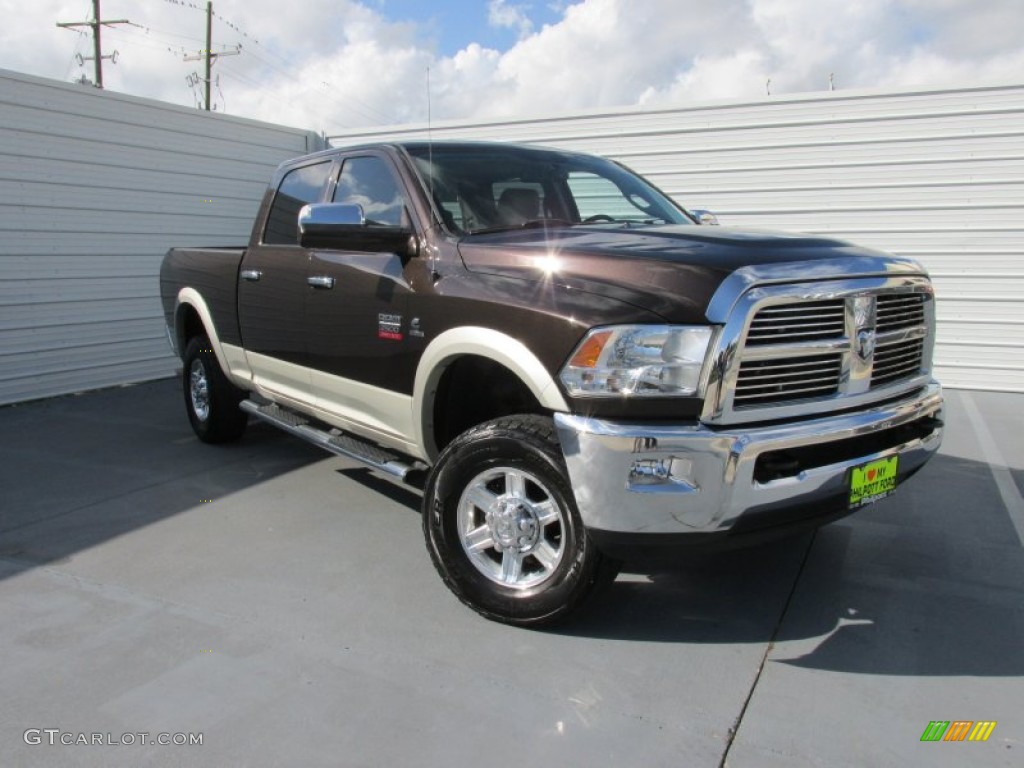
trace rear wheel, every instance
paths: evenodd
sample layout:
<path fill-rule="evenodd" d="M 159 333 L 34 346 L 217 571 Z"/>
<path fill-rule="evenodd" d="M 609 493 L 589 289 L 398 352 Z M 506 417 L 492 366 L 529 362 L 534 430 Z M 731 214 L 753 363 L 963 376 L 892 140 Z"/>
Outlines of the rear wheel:
<path fill-rule="evenodd" d="M 425 489 L 423 522 L 426 541 L 434 564 L 447 585 L 463 602 L 489 619 L 517 625 L 538 625 L 558 620 L 580 607 L 596 588 L 614 579 L 618 564 L 604 557 L 591 542 L 578 514 L 551 418 L 528 415 L 496 419 L 466 431 L 447 447 L 432 470 Z"/>
<path fill-rule="evenodd" d="M 240 438 L 247 424 L 247 416 L 238 406 L 245 395 L 244 391 L 231 384 L 221 369 L 208 339 L 204 336 L 192 337 L 187 346 L 183 359 L 183 391 L 186 409 L 193 429 L 200 440 L 210 443 L 228 442 Z"/>

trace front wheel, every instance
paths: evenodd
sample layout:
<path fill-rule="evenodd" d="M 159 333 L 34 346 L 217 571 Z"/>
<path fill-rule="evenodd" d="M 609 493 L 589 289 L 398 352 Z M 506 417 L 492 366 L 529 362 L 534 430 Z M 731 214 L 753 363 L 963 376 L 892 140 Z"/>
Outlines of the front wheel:
<path fill-rule="evenodd" d="M 584 603 L 595 588 L 614 579 L 618 564 L 604 557 L 590 541 L 577 510 L 551 418 L 532 415 L 499 418 L 472 428 L 458 437 L 444 450 L 429 476 L 424 494 L 423 525 L 428 550 L 444 582 L 463 602 L 487 618 L 516 625 L 539 625 L 561 619 Z"/>
<path fill-rule="evenodd" d="M 209 443 L 220 443 L 235 440 L 241 436 L 247 424 L 247 414 L 238 407 L 245 393 L 230 382 L 222 371 L 208 339 L 203 336 L 192 337 L 186 347 L 183 359 L 183 390 L 185 405 L 193 430 L 202 441 Z"/>

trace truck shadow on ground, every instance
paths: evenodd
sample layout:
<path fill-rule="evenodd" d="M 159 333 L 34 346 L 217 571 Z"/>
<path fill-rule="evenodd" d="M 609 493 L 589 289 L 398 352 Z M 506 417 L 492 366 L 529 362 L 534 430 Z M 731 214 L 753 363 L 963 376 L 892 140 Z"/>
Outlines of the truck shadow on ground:
<path fill-rule="evenodd" d="M 1024 636 L 1024 553 L 985 464 L 940 455 L 897 495 L 812 534 L 756 548 L 702 556 L 672 567 L 644 568 L 633 563 L 589 612 L 560 632 L 570 635 L 615 639 L 689 643 L 774 642 L 772 661 L 806 668 L 870 674 L 930 676 L 1024 676 L 1024 654 L 1020 654 L 1020 638 Z"/>
<path fill-rule="evenodd" d="M 204 445 L 195 438 L 184 412 L 180 382 L 174 378 L 132 386 L 0 408 L 0 579 L 34 567 L 63 562 L 79 551 L 322 460 L 326 454 L 271 427 L 253 422 L 242 441 L 229 445 Z"/>

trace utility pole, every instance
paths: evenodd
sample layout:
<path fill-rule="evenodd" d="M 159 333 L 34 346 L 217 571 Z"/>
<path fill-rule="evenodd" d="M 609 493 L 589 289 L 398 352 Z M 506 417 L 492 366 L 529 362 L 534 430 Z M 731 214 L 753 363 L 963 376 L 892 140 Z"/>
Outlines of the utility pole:
<path fill-rule="evenodd" d="M 101 33 L 101 27 L 130 23 L 128 19 L 101 21 L 100 0 L 93 0 L 93 21 L 66 23 L 57 22 L 57 27 L 68 28 L 88 26 L 92 28 L 94 47 L 94 55 L 90 57 L 81 57 L 83 61 L 91 59 L 94 61 L 95 73 L 95 80 L 94 85 L 98 88 L 103 89 L 102 62 L 105 57 L 116 61 L 116 53 L 110 56 L 102 56 Z"/>
<path fill-rule="evenodd" d="M 208 0 L 207 4 L 206 31 L 206 47 L 205 70 L 205 103 L 206 111 L 210 111 L 211 100 L 212 60 L 212 0 Z"/>
<path fill-rule="evenodd" d="M 212 0 L 208 0 L 206 12 L 206 47 L 204 51 L 200 51 L 197 55 L 184 57 L 183 61 L 196 61 L 205 58 L 205 110 L 210 112 L 211 104 L 212 65 L 219 56 L 236 55 L 240 53 L 240 45 L 235 51 L 224 51 L 217 53 L 212 53 L 212 21 L 213 17 Z"/>

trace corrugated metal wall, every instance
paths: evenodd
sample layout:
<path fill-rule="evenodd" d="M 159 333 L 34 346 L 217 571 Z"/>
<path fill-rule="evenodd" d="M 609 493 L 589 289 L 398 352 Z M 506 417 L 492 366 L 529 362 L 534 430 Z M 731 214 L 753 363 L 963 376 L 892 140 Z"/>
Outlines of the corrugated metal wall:
<path fill-rule="evenodd" d="M 714 210 L 726 225 L 780 228 L 833 235 L 919 259 L 932 273 L 938 292 L 937 374 L 947 386 L 1024 391 L 1024 85 L 902 92 L 839 92 L 738 103 L 720 103 L 657 111 L 627 110 L 502 122 L 451 122 L 433 125 L 432 137 L 492 139 L 539 143 L 594 152 L 622 160 L 687 206 Z M 355 132 L 330 138 L 334 146 L 390 138 L 426 138 L 428 131 L 423 125 Z"/>
<path fill-rule="evenodd" d="M 1024 392 L 1024 84 L 993 87 L 901 92 L 841 92 L 740 103 L 707 104 L 669 110 L 625 110 L 500 122 L 451 122 L 433 125 L 434 138 L 486 138 L 540 143 L 590 151 L 622 159 L 688 206 L 714 209 L 725 223 L 829 233 L 919 259 L 932 271 L 939 295 L 938 374 L 948 386 Z M 319 138 L 311 133 L 0 71 L 0 404 L 170 374 L 176 363 L 167 350 L 157 294 L 157 275 L 162 254 L 172 245 L 229 245 L 244 242 L 271 169 L 283 159 L 320 148 Z M 333 144 L 428 135 L 426 126 L 401 126 L 333 136 Z"/>
<path fill-rule="evenodd" d="M 159 377 L 173 372 L 176 364 L 167 344 L 158 296 L 158 271 L 163 254 L 174 245 L 244 245 L 261 197 L 274 167 L 282 160 L 321 148 L 320 137 L 308 132 L 228 117 L 0 70 L 0 404 Z"/>

